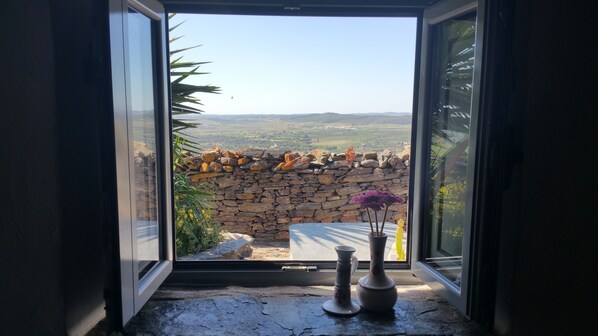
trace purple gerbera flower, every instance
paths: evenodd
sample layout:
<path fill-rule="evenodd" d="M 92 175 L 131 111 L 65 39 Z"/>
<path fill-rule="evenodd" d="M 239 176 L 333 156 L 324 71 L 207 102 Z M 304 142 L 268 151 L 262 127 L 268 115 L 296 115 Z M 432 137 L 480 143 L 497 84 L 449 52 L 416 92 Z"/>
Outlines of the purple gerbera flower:
<path fill-rule="evenodd" d="M 356 196 L 352 198 L 351 202 L 360 204 L 362 208 L 369 208 L 373 210 L 377 211 L 381 210 L 384 206 L 388 206 L 394 203 L 403 203 L 406 201 L 399 196 L 393 194 L 389 192 L 376 190 L 371 190 Z"/>
<path fill-rule="evenodd" d="M 402 204 L 406 202 L 402 197 L 395 195 L 391 192 L 375 190 L 371 190 L 355 196 L 351 200 L 352 203 L 359 203 L 361 207 L 367 209 L 368 216 L 372 233 L 374 233 L 374 229 L 369 209 L 375 210 L 374 212 L 376 223 L 376 229 L 375 234 L 378 236 L 382 235 L 388 209 L 389 206 L 395 203 L 399 203 Z M 376 212 L 382 209 L 385 208 L 384 216 L 380 230 L 378 224 L 378 217 Z"/>
<path fill-rule="evenodd" d="M 355 203 L 359 203 L 361 206 L 361 208 L 370 208 L 376 211 L 381 210 L 385 203 L 386 193 L 376 190 L 372 190 L 361 194 L 354 197 L 351 201 Z"/>

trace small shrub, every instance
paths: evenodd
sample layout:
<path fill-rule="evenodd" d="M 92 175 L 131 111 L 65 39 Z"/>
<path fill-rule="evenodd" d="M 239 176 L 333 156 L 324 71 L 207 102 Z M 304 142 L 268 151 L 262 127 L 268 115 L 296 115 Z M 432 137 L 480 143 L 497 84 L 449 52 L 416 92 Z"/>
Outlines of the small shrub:
<path fill-rule="evenodd" d="M 204 201 L 212 196 L 211 192 L 200 186 L 194 186 L 186 175 L 178 173 L 174 176 L 175 205 L 176 239 L 175 240 L 177 255 L 181 256 L 196 253 L 210 248 L 219 243 L 222 239 L 222 230 L 219 224 L 214 222 L 211 218 L 208 205 Z"/>
<path fill-rule="evenodd" d="M 180 168 L 183 160 L 185 140 L 175 135 L 173 145 L 173 161 L 175 174 L 173 183 L 174 195 L 175 229 L 175 242 L 177 255 L 181 256 L 196 253 L 210 248 L 219 243 L 222 239 L 222 230 L 219 224 L 214 222 L 210 214 L 210 209 L 206 201 L 213 197 L 213 193 L 208 189 L 200 185 L 193 185 L 186 174 L 177 171 L 177 167 Z"/>

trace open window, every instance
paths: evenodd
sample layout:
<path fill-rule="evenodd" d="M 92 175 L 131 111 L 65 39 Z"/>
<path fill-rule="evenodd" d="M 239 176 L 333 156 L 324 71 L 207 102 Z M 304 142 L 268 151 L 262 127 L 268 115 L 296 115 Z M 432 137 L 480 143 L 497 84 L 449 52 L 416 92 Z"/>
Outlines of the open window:
<path fill-rule="evenodd" d="M 388 272 L 399 284 L 428 283 L 466 314 L 471 274 L 471 238 L 476 199 L 477 142 L 481 132 L 478 126 L 478 115 L 483 7 L 476 1 L 448 0 L 429 7 L 433 1 L 348 1 L 341 5 L 309 0 L 298 6 L 281 5 L 273 0 L 242 4 L 226 1 L 205 3 L 197 1 L 112 0 L 110 17 L 119 207 L 120 276 L 122 283 L 119 301 L 123 307 L 118 312 L 123 325 L 138 311 L 163 281 L 173 284 L 236 285 L 299 285 L 334 284 L 336 260 L 233 261 L 190 261 L 174 260 L 172 198 L 170 150 L 170 125 L 166 13 L 192 13 L 250 15 L 340 17 L 416 17 L 418 24 L 418 40 L 415 50 L 414 90 L 411 150 L 412 168 L 410 173 L 408 213 L 406 227 L 414 234 L 405 244 L 409 258 L 404 262 L 389 263 Z M 355 280 L 367 272 L 367 260 L 362 260 L 360 268 L 353 276 Z"/>
<path fill-rule="evenodd" d="M 199 115 L 187 114 L 185 121 L 196 120 L 199 126 L 184 130 L 203 152 L 184 159 L 184 168 L 179 172 L 208 187 L 213 194 L 210 212 L 211 218 L 230 234 L 251 236 L 250 252 L 240 258 L 225 247 L 177 256 L 172 281 L 203 283 L 236 283 L 254 278 L 250 284 L 322 282 L 333 283 L 336 261 L 335 245 L 353 245 L 361 264 L 359 274 L 368 270 L 368 213 L 350 199 L 362 192 L 373 189 L 390 191 L 408 200 L 409 164 L 417 40 L 417 17 L 397 13 L 377 14 L 323 12 L 294 15 L 295 9 L 271 15 L 208 14 L 176 13 L 172 21 L 171 50 L 185 50 L 180 61 L 211 62 L 201 65 L 200 71 L 209 73 L 185 81 L 193 85 L 208 83 L 222 87 L 219 95 L 199 93 L 205 112 Z M 389 236 L 385 256 L 387 266 L 403 283 L 416 281 L 407 271 L 409 262 L 408 241 L 407 204 L 395 204 L 385 215 L 385 232 Z M 382 222 L 384 210 L 370 216 Z M 211 278 L 211 270 L 218 270 L 218 279 Z M 275 277 L 265 276 L 265 272 L 275 272 Z M 199 44 L 197 49 L 184 49 Z M 228 255 L 218 255 L 223 249 Z M 237 274 L 242 268 L 243 276 Z"/>

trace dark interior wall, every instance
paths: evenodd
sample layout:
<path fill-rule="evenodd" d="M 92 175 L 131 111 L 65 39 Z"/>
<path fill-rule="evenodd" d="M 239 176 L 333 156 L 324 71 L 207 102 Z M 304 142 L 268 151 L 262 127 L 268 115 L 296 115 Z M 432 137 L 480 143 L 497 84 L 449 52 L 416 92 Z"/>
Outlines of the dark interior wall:
<path fill-rule="evenodd" d="M 0 322 L 1 334 L 20 335 L 78 335 L 84 333 L 104 316 L 103 290 L 106 270 L 102 246 L 102 169 L 100 165 L 100 118 L 110 113 L 102 89 L 105 85 L 98 73 L 108 73 L 102 69 L 105 50 L 103 20 L 107 20 L 101 1 L 40 0 L 23 2 L 10 0 L 2 2 L 0 38 L 2 49 L 0 56 L 1 81 L 0 164 L 1 168 L 0 237 Z"/>
<path fill-rule="evenodd" d="M 504 199 L 499 262 L 495 328 L 498 333 L 508 335 L 577 335 L 589 332 L 593 309 L 582 308 L 594 306 L 595 290 L 589 275 L 594 267 L 591 261 L 596 238 L 595 217 L 590 215 L 590 206 L 597 204 L 595 174 L 587 159 L 596 155 L 595 123 L 590 120 L 590 102 L 594 94 L 596 66 L 594 27 L 590 13 L 596 12 L 589 3 L 570 5 L 548 3 L 544 1 L 519 1 L 508 18 L 515 29 L 511 41 L 511 90 L 508 97 L 511 101 L 507 111 L 513 132 L 509 154 L 515 163 Z"/>
<path fill-rule="evenodd" d="M 34 1 L 24 6 L 17 1 L 2 2 L 0 38 L 2 49 L 0 53 L 0 81 L 2 121 L 0 125 L 0 185 L 2 189 L 0 207 L 0 301 L 0 324 L 3 333 L 17 328 L 22 335 L 50 335 L 64 331 L 62 320 L 64 312 L 62 285 L 62 263 L 61 256 L 62 236 L 58 173 L 57 132 L 54 87 L 54 46 L 52 40 L 52 21 L 48 1 Z"/>
<path fill-rule="evenodd" d="M 3 333 L 18 335 L 51 335 L 64 333 L 63 317 L 64 313 L 62 282 L 62 229 L 60 222 L 62 214 L 59 183 L 57 133 L 54 87 L 55 74 L 52 20 L 48 1 L 32 1 L 25 5 L 18 1 L 3 2 L 0 12 L 0 39 L 2 47 L 0 54 L 0 79 L 1 92 L 0 107 L 2 118 L 0 125 L 0 185 L 2 189 L 0 207 L 0 324 Z"/>
<path fill-rule="evenodd" d="M 61 211 L 65 315 L 65 327 L 69 335 L 78 335 L 87 332 L 105 315 L 103 295 L 106 267 L 103 252 L 103 221 L 107 220 L 103 210 L 103 197 L 102 182 L 103 172 L 101 152 L 102 146 L 113 148 L 110 138 L 103 138 L 102 134 L 110 135 L 109 126 L 102 130 L 102 120 L 112 120 L 111 108 L 106 97 L 106 77 L 109 72 L 106 67 L 106 41 L 107 1 L 86 0 L 82 1 L 54 0 L 51 4 L 52 26 L 54 33 L 54 45 L 58 53 L 55 59 L 56 80 L 55 91 L 57 114 L 60 193 L 62 200 Z"/>

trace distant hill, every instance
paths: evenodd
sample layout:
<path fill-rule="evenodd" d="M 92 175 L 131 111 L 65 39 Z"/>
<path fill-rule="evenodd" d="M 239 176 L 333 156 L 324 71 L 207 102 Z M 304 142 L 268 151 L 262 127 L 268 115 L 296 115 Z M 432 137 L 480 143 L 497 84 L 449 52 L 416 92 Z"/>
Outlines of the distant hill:
<path fill-rule="evenodd" d="M 388 124 L 409 125 L 412 121 L 412 113 L 388 112 L 378 112 L 366 113 L 344 114 L 327 112 L 325 113 L 295 114 L 252 114 L 230 115 L 203 114 L 195 118 L 200 120 L 228 123 L 253 123 L 267 121 L 291 122 L 298 121 L 302 123 L 316 123 L 337 124 L 352 125 L 375 124 Z"/>
<path fill-rule="evenodd" d="M 329 113 L 295 114 L 256 114 L 228 115 L 202 114 L 192 119 L 201 124 L 196 128 L 184 131 L 193 137 L 200 148 L 210 148 L 217 147 L 230 150 L 236 150 L 247 147 L 267 149 L 275 148 L 301 152 L 310 152 L 314 150 L 325 150 L 335 152 L 344 152 L 351 146 L 355 147 L 358 152 L 379 151 L 389 148 L 396 152 L 400 151 L 410 142 L 411 134 L 412 113 L 386 112 L 384 113 L 359 113 L 351 114 Z"/>

